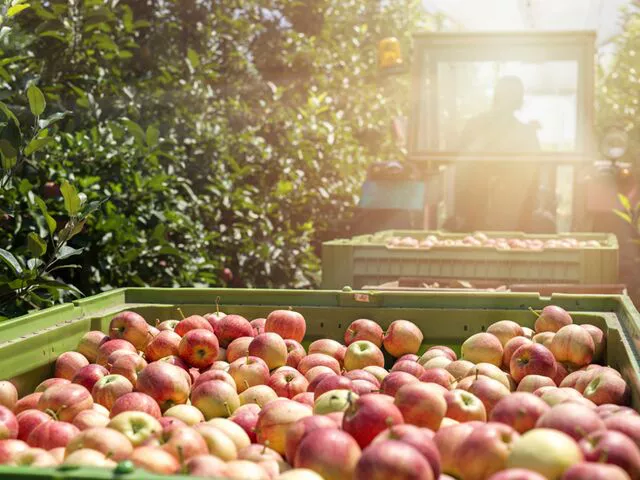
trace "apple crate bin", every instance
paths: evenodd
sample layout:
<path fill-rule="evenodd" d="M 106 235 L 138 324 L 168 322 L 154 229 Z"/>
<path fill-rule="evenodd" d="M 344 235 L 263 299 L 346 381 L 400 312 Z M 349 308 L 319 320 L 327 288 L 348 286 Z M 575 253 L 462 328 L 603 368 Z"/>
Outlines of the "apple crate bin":
<path fill-rule="evenodd" d="M 3 322 L 0 326 L 0 378 L 14 381 L 21 395 L 31 392 L 43 380 L 52 376 L 55 360 L 59 354 L 74 349 L 82 335 L 91 330 L 99 329 L 106 332 L 111 318 L 123 310 L 134 310 L 151 322 L 179 317 L 178 307 L 187 315 L 213 312 L 218 298 L 222 312 L 240 314 L 248 318 L 263 317 L 275 309 L 290 307 L 304 315 L 307 323 L 307 337 L 309 341 L 324 337 L 342 340 L 349 323 L 358 318 L 370 318 L 385 328 L 395 319 L 411 320 L 421 329 L 425 338 L 422 350 L 436 344 L 452 346 L 459 354 L 461 343 L 472 334 L 483 331 L 494 321 L 509 319 L 532 328 L 536 318 L 528 308 L 538 310 L 549 304 L 559 305 L 568 310 L 576 323 L 591 323 L 604 330 L 607 336 L 606 363 L 621 372 L 631 389 L 633 408 L 640 412 L 640 316 L 628 297 L 621 295 L 555 295 L 548 299 L 532 293 L 454 293 L 333 291 L 221 289 L 158 289 L 126 288 L 112 291 Z M 0 466 L 0 479 L 35 480 L 119 479 L 124 480 L 187 480 L 186 476 L 155 476 L 140 470 L 124 473 L 103 469 L 46 469 Z"/>
<path fill-rule="evenodd" d="M 580 241 L 596 240 L 601 243 L 601 247 L 559 248 L 548 248 L 541 250 L 527 250 L 519 249 L 503 250 L 492 247 L 442 246 L 427 248 L 399 247 L 388 247 L 388 242 L 394 237 L 410 237 L 422 240 L 431 234 L 443 239 L 458 240 L 470 235 L 432 231 L 388 230 L 369 235 L 356 236 L 350 239 L 339 239 L 322 243 L 322 289 L 339 289 L 345 286 L 360 288 L 366 285 L 378 285 L 396 280 L 401 277 L 447 278 L 454 280 L 492 280 L 508 283 L 615 284 L 618 280 L 618 242 L 615 234 L 597 233 L 541 234 L 526 234 L 519 232 L 482 232 L 490 238 L 511 238 L 522 239 L 533 238 L 545 240 L 574 238 Z"/>

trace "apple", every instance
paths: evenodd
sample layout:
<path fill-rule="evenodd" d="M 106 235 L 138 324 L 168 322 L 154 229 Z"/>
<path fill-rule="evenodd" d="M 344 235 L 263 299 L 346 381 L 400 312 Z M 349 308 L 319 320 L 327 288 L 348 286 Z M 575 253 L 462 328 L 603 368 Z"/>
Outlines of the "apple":
<path fill-rule="evenodd" d="M 175 319 L 169 319 L 171 320 L 166 320 L 157 324 L 157 328 L 160 332 L 169 330 L 174 332 L 176 327 L 179 322 L 179 320 Z"/>
<path fill-rule="evenodd" d="M 398 389 L 404 385 L 414 383 L 419 383 L 420 381 L 414 376 L 408 373 L 400 371 L 395 371 L 397 372 L 392 372 L 384 378 L 380 385 L 380 392 L 394 397 Z"/>
<path fill-rule="evenodd" d="M 435 433 L 433 440 L 441 456 L 441 466 L 442 472 L 458 477 L 461 475 L 459 470 L 458 453 L 460 446 L 471 433 L 474 429 L 476 424 L 481 425 L 483 424 L 475 421 L 468 423 L 463 423 L 450 426 L 441 426 L 439 430 Z"/>
<path fill-rule="evenodd" d="M 15 417 L 17 424 L 13 425 L 13 420 L 1 407 L 0 410 L 3 412 L 0 418 L 0 435 L 6 435 L 5 438 L 16 438 L 26 442 L 30 433 L 39 425 L 46 421 L 51 421 L 52 417 L 46 413 L 36 409 L 31 409 L 25 410 L 17 414 Z M 12 437 L 13 433 L 17 433 L 17 437 Z M 10 437 L 6 437 L 7 433 Z M 91 410 L 86 411 L 91 413 Z"/>
<path fill-rule="evenodd" d="M 265 332 L 271 332 L 276 333 L 284 339 L 292 339 L 302 343 L 306 330 L 306 322 L 304 318 L 300 313 L 289 310 L 274 310 L 267 316 L 265 324 Z"/>
<path fill-rule="evenodd" d="M 239 451 L 251 444 L 251 441 L 244 429 L 231 420 L 224 418 L 215 418 L 208 421 L 207 424 L 214 426 L 220 430 L 228 437 L 232 440 L 235 445 L 237 450 Z"/>
<path fill-rule="evenodd" d="M 112 418 L 121 413 L 127 411 L 137 411 L 146 413 L 157 419 L 161 417 L 161 411 L 157 402 L 150 396 L 141 392 L 130 392 L 123 395 L 116 399 L 108 415 Z"/>
<path fill-rule="evenodd" d="M 248 349 L 249 345 L 253 339 L 253 336 L 245 336 L 234 339 L 228 346 L 226 350 L 226 355 L 225 359 L 230 363 L 242 357 L 246 357 L 249 353 L 248 354 Z"/>
<path fill-rule="evenodd" d="M 601 429 L 603 430 L 593 432 L 580 440 L 579 446 L 583 453 L 586 461 L 606 463 L 616 465 L 624 469 L 632 479 L 640 478 L 640 450 L 634 441 L 619 431 Z"/>
<path fill-rule="evenodd" d="M 62 465 L 73 467 L 92 467 L 113 468 L 117 466 L 116 462 L 107 457 L 102 453 L 96 450 L 88 448 L 81 448 L 83 449 L 78 449 L 68 454 L 62 462 Z"/>
<path fill-rule="evenodd" d="M 606 337 L 603 331 L 599 328 L 593 325 L 589 324 L 581 324 L 580 326 L 588 332 L 591 336 L 594 343 L 595 348 L 593 357 L 592 361 L 595 363 L 599 362 L 603 360 L 603 356 L 606 345 Z"/>
<path fill-rule="evenodd" d="M 72 424 L 74 425 L 81 431 L 96 427 L 106 427 L 109 422 L 109 417 L 92 409 L 80 412 L 73 418 Z"/>
<path fill-rule="evenodd" d="M 304 392 L 296 395 L 291 399 L 295 401 L 309 406 L 313 408 L 314 404 L 314 396 L 313 392 Z"/>
<path fill-rule="evenodd" d="M 383 382 L 382 381 L 389 373 L 383 366 L 375 365 L 370 365 L 363 368 L 361 369 L 373 375 L 374 375 L 379 382 Z"/>
<path fill-rule="evenodd" d="M 456 361 L 458 359 L 456 354 L 454 350 L 447 346 L 439 345 L 435 345 L 427 349 L 427 351 L 438 350 L 444 351 L 449 357 L 452 361 Z"/>
<path fill-rule="evenodd" d="M 414 324 L 406 320 L 395 320 L 389 326 L 383 338 L 383 345 L 386 351 L 391 355 L 396 358 L 408 353 L 411 354 L 416 354 L 420 348 L 424 337 L 422 331 Z"/>
<path fill-rule="evenodd" d="M 109 326 L 109 334 L 112 339 L 123 339 L 129 342 L 139 350 L 143 350 L 151 337 L 149 330 L 149 326 L 145 319 L 140 315 L 131 311 L 124 311 L 113 317 Z"/>
<path fill-rule="evenodd" d="M 624 416 L 629 415 L 636 416 L 640 416 L 640 414 L 631 408 L 629 407 L 611 404 L 603 404 L 596 407 L 596 411 L 600 416 L 604 420 L 612 416 L 617 416 L 622 415 Z"/>
<path fill-rule="evenodd" d="M 203 317 L 199 315 L 191 315 L 191 316 L 184 318 L 177 323 L 174 329 L 175 333 L 182 337 L 190 330 L 199 329 L 204 329 L 213 332 L 213 329 L 208 320 Z M 222 346 L 226 348 L 226 344 Z"/>
<path fill-rule="evenodd" d="M 159 334 L 152 338 L 146 346 L 144 351 L 146 360 L 150 362 L 156 361 L 164 357 L 172 355 L 178 355 L 178 348 L 181 340 L 181 336 L 171 330 L 162 330 Z"/>
<path fill-rule="evenodd" d="M 102 344 L 108 341 L 109 337 L 103 332 L 98 330 L 90 331 L 84 334 L 80 340 L 76 348 L 76 351 L 82 354 L 89 362 L 94 363 L 97 359 L 99 348 Z"/>
<path fill-rule="evenodd" d="M 270 474 L 259 464 L 246 460 L 236 460 L 227 462 L 227 467 L 223 478 L 230 480 L 245 480 L 249 479 L 254 480 L 271 480 Z"/>
<path fill-rule="evenodd" d="M 0 405 L 6 407 L 12 411 L 15 405 L 18 400 L 18 393 L 16 387 L 9 381 L 4 380 L 0 382 Z"/>
<path fill-rule="evenodd" d="M 241 337 L 254 337 L 253 328 L 247 319 L 239 315 L 231 314 L 222 318 L 216 323 L 215 330 L 215 335 L 217 336 L 220 346 L 227 348 L 232 341 Z"/>
<path fill-rule="evenodd" d="M 450 390 L 456 387 L 457 383 L 455 378 L 453 375 L 443 368 L 434 368 L 425 371 L 419 378 L 422 382 L 434 383 L 442 386 L 445 388 Z"/>
<path fill-rule="evenodd" d="M 13 413 L 16 415 L 25 410 L 37 408 L 38 403 L 43 394 L 42 392 L 35 392 L 27 395 L 17 401 L 15 406 L 13 409 Z"/>
<path fill-rule="evenodd" d="M 59 447 L 66 447 L 69 442 L 81 432 L 76 426 L 63 421 L 51 420 L 52 421 L 43 422 L 32 430 L 28 438 L 27 442 L 31 447 L 49 450 Z"/>
<path fill-rule="evenodd" d="M 360 397 L 353 402 L 346 410 L 343 418 L 342 429 L 356 440 L 361 448 L 365 448 L 380 432 L 393 425 L 404 423 L 403 417 L 399 408 L 393 403 L 394 399 L 386 395 L 378 394 L 372 394 Z"/>
<path fill-rule="evenodd" d="M 507 341 L 503 348 L 503 358 L 502 365 L 507 369 L 509 368 L 510 362 L 514 352 L 521 346 L 526 345 L 532 344 L 533 341 L 523 336 L 516 336 Z"/>
<path fill-rule="evenodd" d="M 110 411 L 103 406 L 94 402 L 93 407 L 90 409 L 100 414 L 109 417 Z"/>
<path fill-rule="evenodd" d="M 69 442 L 66 447 L 66 456 L 80 449 L 91 449 L 100 452 L 104 455 L 108 455 L 109 458 L 118 461 L 127 459 L 133 451 L 133 447 L 129 439 L 120 432 L 111 428 L 100 427 L 96 427 L 82 431 Z"/>
<path fill-rule="evenodd" d="M 541 344 L 548 348 L 550 347 L 552 341 L 555 336 L 555 332 L 542 332 L 537 334 L 536 334 L 532 337 L 532 341 L 535 343 Z"/>
<path fill-rule="evenodd" d="M 433 359 L 439 357 L 443 357 L 447 359 L 452 362 L 450 355 L 446 351 L 438 349 L 432 349 L 434 350 L 429 350 L 424 353 L 417 361 L 422 367 L 428 362 Z"/>
<path fill-rule="evenodd" d="M 392 366 L 391 372 L 402 371 L 410 374 L 418 378 L 419 378 L 425 373 L 425 369 L 418 363 L 414 361 L 402 360 L 403 361 L 398 361 Z"/>
<path fill-rule="evenodd" d="M 129 460 L 137 467 L 145 470 L 151 473 L 170 475 L 177 472 L 181 467 L 179 460 L 169 453 L 161 448 L 148 446 L 140 446 L 135 448 Z"/>
<path fill-rule="evenodd" d="M 110 410 L 117 399 L 123 395 L 133 391 L 133 385 L 128 379 L 121 375 L 115 374 L 111 374 L 106 376 L 105 376 L 96 382 L 92 390 L 92 396 L 95 402 L 105 407 Z"/>
<path fill-rule="evenodd" d="M 218 340 L 215 334 L 209 330 L 203 329 L 192 329 L 184 334 L 178 346 L 178 355 L 186 362 L 190 365 L 197 368 L 206 368 L 213 364 L 217 357 L 219 348 Z"/>
<path fill-rule="evenodd" d="M 636 415 L 622 414 L 616 414 L 608 417 L 604 419 L 605 427 L 611 431 L 617 431 L 624 434 L 633 441 L 634 441 L 637 447 L 640 448 L 640 417 Z"/>
<path fill-rule="evenodd" d="M 93 408 L 93 400 L 91 394 L 87 389 L 80 385 L 72 384 L 63 384 L 61 385 L 55 385 L 47 389 L 38 400 L 37 408 L 42 411 L 50 411 L 54 413 L 58 420 L 65 422 L 71 422 L 77 413 L 84 410 Z"/>
<path fill-rule="evenodd" d="M 283 339 L 278 334 L 271 332 L 267 332 L 254 337 L 249 346 L 249 355 L 261 358 L 267 364 L 269 371 L 286 364 L 288 354 L 287 347 Z"/>
<path fill-rule="evenodd" d="M 429 463 L 435 478 L 440 478 L 441 470 L 441 458 L 438 449 L 433 440 L 434 434 L 431 430 L 407 424 L 401 424 L 388 429 L 382 432 L 372 441 L 371 445 L 391 440 L 396 440 L 409 445 L 416 449 Z"/>
<path fill-rule="evenodd" d="M 358 319 L 351 323 L 345 332 L 344 339 L 346 347 L 357 341 L 365 340 L 372 343 L 379 348 L 382 346 L 384 336 L 384 332 L 380 326 L 374 321 L 367 319 Z"/>
<path fill-rule="evenodd" d="M 335 412 L 344 412 L 360 396 L 349 390 L 329 390 L 318 397 L 313 404 L 313 414 L 323 415 Z"/>
<path fill-rule="evenodd" d="M 448 366 L 452 362 L 449 357 L 445 356 L 440 356 L 431 359 L 423 364 L 423 368 L 426 370 L 434 368 L 444 368 Z"/>
<path fill-rule="evenodd" d="M 234 460 L 238 458 L 238 450 L 235 443 L 220 429 L 208 423 L 201 423 L 194 426 L 195 431 L 199 433 L 204 440 L 208 449 L 208 453 L 226 461 Z"/>
<path fill-rule="evenodd" d="M 272 477 L 276 477 L 282 471 L 288 470 L 290 467 L 279 453 L 270 448 L 265 445 L 254 444 L 246 447 L 238 451 L 238 459 L 251 461 L 263 467 Z"/>
<path fill-rule="evenodd" d="M 208 313 L 203 315 L 203 319 L 204 318 L 209 322 L 211 326 L 214 330 L 215 332 L 215 327 L 220 320 L 226 316 L 227 316 L 227 314 L 219 310 L 219 308 L 217 304 L 216 305 L 216 311 L 212 313 Z"/>
<path fill-rule="evenodd" d="M 343 373 L 343 376 L 353 381 L 358 380 L 364 380 L 370 382 L 378 389 L 380 385 L 380 380 L 372 373 L 362 369 L 356 369 Z"/>
<path fill-rule="evenodd" d="M 497 403 L 511 394 L 510 390 L 498 381 L 483 375 L 479 375 L 476 377 L 472 377 L 473 379 L 467 391 L 480 399 L 484 406 L 486 411 L 486 415 L 489 416 Z"/>
<path fill-rule="evenodd" d="M 217 417 L 228 417 L 232 415 L 236 408 L 240 407 L 240 400 L 236 391 L 231 385 L 221 380 L 210 380 L 200 384 L 191 391 L 191 403 L 203 413 L 206 420 Z"/>
<path fill-rule="evenodd" d="M 502 363 L 503 353 L 503 348 L 499 339 L 490 333 L 483 332 L 474 334 L 462 343 L 461 352 L 462 359 L 470 361 L 474 363 L 486 362 L 495 365 L 499 367 Z"/>
<path fill-rule="evenodd" d="M 172 428 L 164 429 L 158 436 L 150 437 L 145 443 L 145 445 L 154 446 L 159 446 L 182 462 L 186 461 L 192 457 L 208 453 L 208 445 L 202 436 L 192 427 L 177 426 Z"/>
<path fill-rule="evenodd" d="M 238 393 L 241 393 L 248 388 L 257 385 L 263 385 L 268 383 L 270 377 L 268 366 L 262 358 L 255 356 L 247 356 L 238 359 L 231 363 L 229 370 L 229 374 L 233 379 L 237 388 Z"/>
<path fill-rule="evenodd" d="M 304 376 L 311 368 L 319 366 L 324 366 L 328 367 L 332 370 L 337 374 L 339 374 L 341 370 L 340 363 L 335 358 L 325 354 L 319 353 L 312 353 L 302 358 L 297 367 L 297 368 Z"/>
<path fill-rule="evenodd" d="M 228 383 L 236 390 L 236 383 L 234 379 L 227 371 L 211 369 L 199 375 L 197 379 L 193 382 L 192 389 L 196 387 L 200 384 L 210 380 L 220 380 L 224 381 Z"/>
<path fill-rule="evenodd" d="M 164 362 L 152 362 L 139 373 L 137 384 L 137 391 L 145 393 L 153 398 L 158 404 L 163 411 L 176 404 L 185 404 L 189 396 L 190 384 L 188 377 L 182 369 L 174 365 Z"/>
<path fill-rule="evenodd" d="M 285 397 L 290 399 L 300 393 L 306 392 L 309 383 L 305 377 L 301 374 L 296 372 L 279 371 L 272 374 L 267 383 L 279 397 Z"/>
<path fill-rule="evenodd" d="M 504 348 L 507 342 L 513 338 L 523 336 L 524 332 L 521 326 L 517 323 L 513 321 L 507 320 L 501 320 L 492 324 L 487 328 L 486 332 L 495 335 L 500 341 Z"/>
<path fill-rule="evenodd" d="M 543 476 L 536 472 L 527 469 L 515 468 L 509 468 L 511 469 L 506 469 L 492 475 L 488 480 L 547 480 L 547 478 Z"/>
<path fill-rule="evenodd" d="M 539 418 L 551 409 L 544 401 L 532 394 L 527 392 L 516 392 L 502 399 L 494 406 L 489 417 L 490 422 L 496 422 L 503 423 L 511 427 L 520 434 L 524 433 L 534 428 Z"/>
<path fill-rule="evenodd" d="M 571 324 L 563 327 L 558 330 L 553 339 L 549 348 L 558 362 L 567 362 L 578 367 L 588 365 L 591 361 L 595 352 L 595 346 L 592 338 L 588 331 L 578 325 Z"/>
<path fill-rule="evenodd" d="M 89 391 L 91 391 L 96 382 L 100 379 L 109 374 L 108 370 L 103 366 L 96 364 L 89 364 L 79 370 L 73 378 L 72 383 L 80 385 L 84 387 Z"/>
<path fill-rule="evenodd" d="M 139 446 L 149 439 L 159 434 L 163 430 L 159 420 L 147 413 L 140 411 L 124 411 L 112 417 L 107 427 L 111 429 L 119 432 L 125 436 L 134 447 Z"/>
<path fill-rule="evenodd" d="M 264 406 L 258 415 L 258 420 L 256 426 L 256 437 L 258 442 L 263 444 L 268 441 L 269 447 L 282 455 L 285 453 L 285 440 L 286 432 L 290 426 L 301 418 L 312 415 L 312 410 L 309 406 L 287 399 L 279 399 Z"/>
<path fill-rule="evenodd" d="M 320 428 L 332 428 L 337 429 L 338 425 L 331 419 L 324 415 L 312 415 L 301 418 L 297 421 L 286 431 L 285 438 L 285 457 L 292 465 L 298 448 L 298 447 L 301 442 L 306 436 L 309 433 Z"/>
<path fill-rule="evenodd" d="M 323 353 L 330 356 L 334 358 L 338 361 L 340 365 L 343 365 L 345 355 L 347 347 L 334 340 L 330 339 L 321 339 L 315 341 L 310 344 L 308 350 L 308 354 L 319 353 Z"/>
<path fill-rule="evenodd" d="M 444 397 L 447 403 L 447 411 L 445 416 L 461 422 L 468 422 L 473 420 L 486 421 L 487 415 L 486 408 L 480 399 L 475 395 L 466 391 L 458 389 L 454 389 L 445 393 Z"/>
<path fill-rule="evenodd" d="M 26 442 L 20 440 L 12 439 L 8 439 L 6 440 L 0 440 L 0 465 L 5 465 L 9 463 L 17 454 L 24 452 L 30 448 Z"/>
<path fill-rule="evenodd" d="M 49 388 L 54 385 L 67 384 L 71 383 L 69 380 L 61 378 L 57 378 L 49 378 L 41 382 L 36 388 L 33 392 L 44 392 Z"/>
<path fill-rule="evenodd" d="M 609 373 L 605 371 L 594 376 L 585 388 L 583 394 L 585 398 L 592 401 L 597 405 L 609 404 L 626 405 L 630 402 L 630 389 L 626 382 L 618 376 Z"/>
<path fill-rule="evenodd" d="M 270 387 L 266 385 L 255 385 L 243 391 L 239 395 L 240 404 L 243 405 L 252 403 L 261 406 L 265 405 L 269 402 L 278 398 L 277 393 Z"/>
<path fill-rule="evenodd" d="M 293 463 L 295 468 L 308 468 L 316 472 L 325 480 L 341 480 L 353 477 L 357 464 L 361 456 L 361 449 L 353 438 L 346 433 L 334 427 L 319 428 L 310 432 L 303 438 L 298 447 Z"/>
<path fill-rule="evenodd" d="M 327 375 L 322 377 L 320 382 L 313 388 L 312 392 L 314 395 L 314 400 L 316 399 L 326 392 L 333 390 L 352 390 L 353 385 L 353 381 L 343 376 L 335 375 Z"/>
<path fill-rule="evenodd" d="M 127 341 L 122 339 L 111 339 L 99 346 L 98 353 L 95 363 L 103 366 L 107 366 L 108 359 L 111 354 L 117 350 L 124 350 L 128 351 L 132 353 L 137 353 L 137 349 L 134 345 Z"/>
<path fill-rule="evenodd" d="M 403 355 L 397 359 L 397 362 L 401 361 L 406 360 L 414 362 L 417 362 L 419 358 L 419 356 L 415 354 L 406 354 L 404 355 Z"/>
<path fill-rule="evenodd" d="M 351 343 L 346 350 L 344 360 L 344 366 L 347 371 L 358 369 L 364 369 L 369 366 L 384 367 L 384 356 L 380 348 L 373 343 L 367 340 L 358 340 Z"/>
<path fill-rule="evenodd" d="M 526 375 L 540 375 L 552 378 L 556 372 L 556 361 L 551 351 L 541 344 L 532 343 L 520 346 L 512 355 L 509 366 L 510 373 L 516 382 L 520 382 Z"/>
<path fill-rule="evenodd" d="M 581 462 L 570 467 L 563 475 L 562 480 L 632 480 L 628 473 L 617 465 L 593 462 Z"/>
<path fill-rule="evenodd" d="M 360 459 L 357 464 L 353 480 L 385 480 L 391 478 L 401 480 L 419 479 L 428 480 L 436 479 L 429 463 L 419 451 L 408 444 L 395 440 L 387 440 L 371 446 L 364 450 Z"/>
<path fill-rule="evenodd" d="M 249 437 L 252 442 L 257 442 L 255 430 L 257 423 L 260 407 L 255 404 L 247 404 L 239 407 L 229 419 L 242 428 Z"/>
<path fill-rule="evenodd" d="M 143 370 L 147 365 L 146 361 L 141 355 L 127 354 L 117 359 L 112 365 L 110 372 L 112 374 L 117 374 L 122 376 L 129 380 L 135 388 L 139 372 Z"/>
<path fill-rule="evenodd" d="M 225 462 L 216 456 L 206 454 L 204 455 L 198 455 L 192 458 L 185 464 L 184 468 L 190 476 L 213 478 L 224 478 L 227 466 Z"/>
<path fill-rule="evenodd" d="M 558 306 L 551 305 L 544 307 L 534 324 L 534 329 L 537 333 L 544 332 L 557 332 L 563 327 L 572 324 L 573 320 L 567 311 Z"/>
<path fill-rule="evenodd" d="M 44 449 L 40 448 L 29 448 L 28 450 L 16 454 L 9 465 L 15 466 L 44 467 L 53 467 L 57 465 L 56 459 L 48 452 Z"/>
<path fill-rule="evenodd" d="M 420 427 L 428 428 L 435 431 L 439 428 L 447 410 L 447 406 L 442 389 L 437 388 L 434 384 L 420 382 L 403 385 L 396 393 L 394 402 L 403 416 L 404 422 Z"/>
<path fill-rule="evenodd" d="M 195 407 L 191 405 L 182 404 L 176 405 L 170 408 L 164 412 L 164 417 L 172 417 L 177 418 L 181 420 L 188 426 L 193 426 L 205 420 L 203 414 Z"/>
<path fill-rule="evenodd" d="M 18 438 L 19 424 L 15 414 L 11 410 L 4 406 L 0 406 L 0 440 L 10 439 L 14 439 Z"/>
<path fill-rule="evenodd" d="M 72 351 L 68 351 L 63 353 L 57 357 L 54 370 L 54 376 L 58 378 L 63 378 L 71 381 L 76 373 L 83 367 L 89 365 L 89 362 L 85 356 L 80 353 Z"/>
<path fill-rule="evenodd" d="M 465 480 L 482 480 L 499 471 L 504 469 L 511 450 L 520 435 L 512 428 L 506 424 L 490 422 L 475 428 L 465 439 L 457 451 L 460 472 Z"/>
<path fill-rule="evenodd" d="M 276 480 L 324 480 L 321 476 L 312 470 L 304 468 L 295 468 L 297 469 L 292 469 L 285 472 L 276 477 Z"/>
<path fill-rule="evenodd" d="M 250 321 L 253 331 L 253 335 L 254 337 L 262 333 L 265 333 L 265 330 L 266 318 L 257 318 Z"/>
<path fill-rule="evenodd" d="M 540 398 L 552 407 L 558 404 L 569 402 L 574 403 L 583 401 L 584 399 L 578 391 L 570 388 L 555 388 L 551 387 L 541 394 Z M 535 392 L 537 392 L 548 387 L 542 387 Z"/>

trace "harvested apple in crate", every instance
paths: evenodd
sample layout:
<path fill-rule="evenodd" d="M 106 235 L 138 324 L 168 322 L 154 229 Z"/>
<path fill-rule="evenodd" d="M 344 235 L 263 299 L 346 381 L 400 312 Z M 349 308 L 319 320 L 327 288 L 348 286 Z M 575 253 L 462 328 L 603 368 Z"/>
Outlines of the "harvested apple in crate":
<path fill-rule="evenodd" d="M 42 382 L 35 390 L 19 399 L 15 386 L 6 380 L 0 383 L 0 464 L 39 468 L 61 465 L 115 468 L 119 462 L 129 461 L 138 468 L 158 474 L 184 474 L 222 478 L 302 480 L 442 479 L 483 480 L 595 479 L 640 479 L 640 415 L 630 407 L 630 388 L 617 370 L 603 365 L 606 342 L 605 332 L 593 325 L 574 323 L 570 314 L 558 306 L 547 306 L 537 314 L 533 330 L 508 319 L 494 322 L 484 331 L 467 336 L 458 353 L 448 345 L 423 346 L 423 333 L 414 323 L 398 318 L 385 331 L 371 319 L 355 319 L 345 329 L 343 343 L 327 338 L 306 342 L 306 318 L 292 310 L 274 310 L 265 318 L 250 320 L 236 314 L 191 315 L 179 321 L 163 321 L 153 328 L 139 313 L 125 311 L 112 318 L 107 335 L 94 330 L 83 335 L 75 350 L 58 355 L 53 377 Z"/>

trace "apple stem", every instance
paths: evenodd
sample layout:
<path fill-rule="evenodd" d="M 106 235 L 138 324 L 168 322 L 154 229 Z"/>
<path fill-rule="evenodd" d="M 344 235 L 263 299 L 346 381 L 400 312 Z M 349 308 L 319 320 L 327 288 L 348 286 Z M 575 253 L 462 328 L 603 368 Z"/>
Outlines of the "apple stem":
<path fill-rule="evenodd" d="M 608 450 L 606 447 L 601 453 L 598 459 L 598 462 L 601 463 L 606 463 L 608 458 Z"/>
<path fill-rule="evenodd" d="M 185 465 L 183 449 L 181 445 L 178 445 L 177 448 L 178 458 L 179 462 L 183 469 L 185 468 Z"/>
<path fill-rule="evenodd" d="M 155 323 L 156 328 L 160 323 L 160 322 L 159 318 L 156 318 Z"/>
<path fill-rule="evenodd" d="M 45 412 L 46 413 L 52 417 L 53 419 L 57 421 L 58 420 L 58 416 L 56 412 L 54 410 L 50 409 L 46 409 Z"/>
<path fill-rule="evenodd" d="M 576 425 L 575 430 L 581 437 L 582 438 L 586 437 L 589 434 L 581 427 Z"/>
<path fill-rule="evenodd" d="M 245 378 L 244 383 L 246 387 L 246 389 L 250 388 L 250 386 L 247 380 Z"/>
<path fill-rule="evenodd" d="M 479 375 L 479 370 L 480 369 L 476 368 L 475 373 L 475 379 L 477 382 Z"/>
<path fill-rule="evenodd" d="M 263 444 L 263 448 L 261 454 L 262 455 L 264 455 L 265 454 L 268 447 L 267 446 L 267 445 L 269 441 L 268 440 Z"/>
<path fill-rule="evenodd" d="M 215 301 L 216 311 L 216 315 L 219 315 L 220 311 L 219 308 L 220 296 L 217 296 Z"/>
<path fill-rule="evenodd" d="M 180 315 L 181 315 L 182 319 L 186 318 L 185 317 L 185 316 L 183 312 L 180 307 L 177 307 L 177 310 Z"/>
<path fill-rule="evenodd" d="M 224 402 L 224 405 L 227 411 L 227 415 L 230 416 L 232 415 L 232 413 L 228 404 L 228 402 Z"/>
<path fill-rule="evenodd" d="M 541 312 L 535 310 L 531 307 L 529 307 L 528 310 L 532 312 L 537 317 L 539 317 L 541 313 Z"/>
<path fill-rule="evenodd" d="M 114 452 L 113 450 L 109 450 L 105 455 L 105 459 L 109 459 L 114 456 Z"/>

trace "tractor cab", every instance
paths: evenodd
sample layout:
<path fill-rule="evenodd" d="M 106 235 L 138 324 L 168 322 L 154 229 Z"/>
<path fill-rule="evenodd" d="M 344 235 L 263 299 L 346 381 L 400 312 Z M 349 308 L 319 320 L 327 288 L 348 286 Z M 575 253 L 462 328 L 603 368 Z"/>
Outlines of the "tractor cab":
<path fill-rule="evenodd" d="M 609 212 L 619 190 L 619 169 L 612 168 L 616 159 L 603 157 L 596 144 L 594 130 L 595 32 L 553 32 L 475 33 L 424 33 L 416 35 L 411 70 L 411 102 L 406 132 L 407 172 L 411 172 L 414 190 L 395 188 L 404 192 L 413 192 L 411 208 L 415 210 L 415 198 L 420 194 L 423 201 L 419 228 L 441 228 L 453 231 L 493 230 L 539 233 L 595 229 L 593 217 L 604 208 Z M 381 45 L 380 68 L 397 71 L 402 63 L 397 43 L 386 39 Z M 366 199 L 372 205 L 372 193 L 383 169 L 378 165 L 378 178 L 368 177 Z M 415 188 L 417 177 L 424 188 Z M 602 159 L 610 167 L 597 166 Z M 399 203 L 387 197 L 386 204 Z M 414 214 L 411 227 L 416 228 Z"/>

